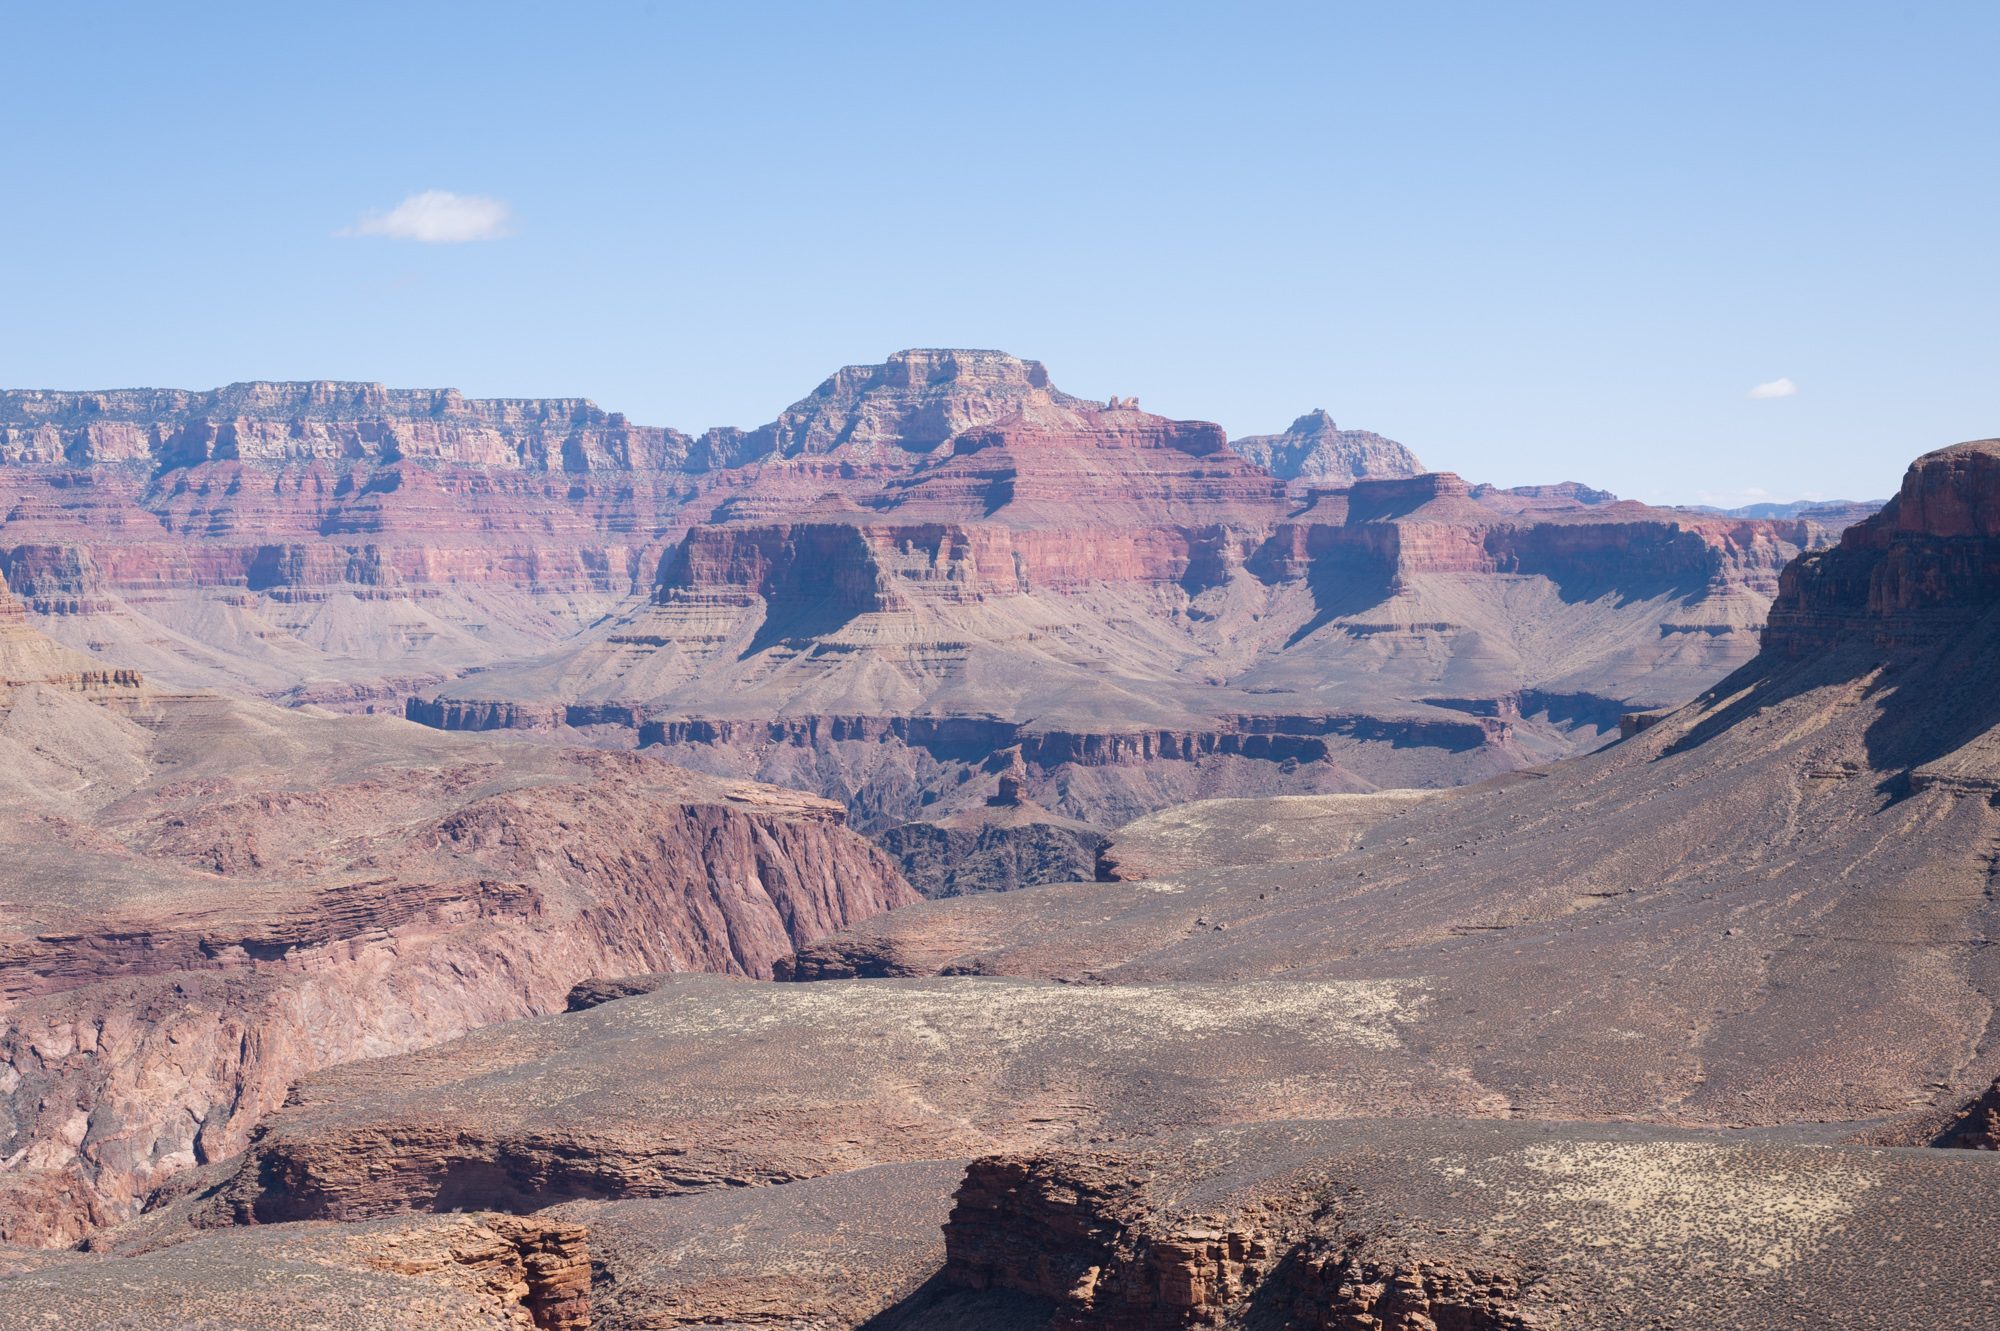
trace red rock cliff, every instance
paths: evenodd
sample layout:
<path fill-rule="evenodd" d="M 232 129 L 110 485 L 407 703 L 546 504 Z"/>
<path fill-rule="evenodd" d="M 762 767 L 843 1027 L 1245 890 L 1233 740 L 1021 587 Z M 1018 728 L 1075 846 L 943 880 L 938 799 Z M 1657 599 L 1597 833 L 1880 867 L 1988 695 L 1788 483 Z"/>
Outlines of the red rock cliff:
<path fill-rule="evenodd" d="M 2000 439 L 1964 443 L 1925 455 L 1910 466 L 1898 495 L 1878 514 L 1848 529 L 1836 548 L 1801 557 L 1785 569 L 1764 639 L 1768 649 L 1791 657 L 1821 651 L 1837 643 L 1868 641 L 1885 648 L 1933 643 L 2000 598 Z"/>

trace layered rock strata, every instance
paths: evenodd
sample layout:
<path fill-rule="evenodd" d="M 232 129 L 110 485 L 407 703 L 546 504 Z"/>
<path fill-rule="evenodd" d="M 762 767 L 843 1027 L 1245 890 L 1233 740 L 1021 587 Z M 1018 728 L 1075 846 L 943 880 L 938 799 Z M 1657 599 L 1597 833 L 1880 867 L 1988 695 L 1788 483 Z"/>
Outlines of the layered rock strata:
<path fill-rule="evenodd" d="M 1990 662 L 2000 656 L 2000 599 L 1980 570 L 1994 549 L 1975 516 L 1999 443 L 1949 449 L 1916 462 L 1901 498 L 1833 555 L 1794 566 L 1764 654 L 1706 695 L 1593 756 L 1407 802 L 1212 800 L 1135 824 L 1104 852 L 1109 876 L 1135 879 L 925 903 L 806 946 L 786 972 L 798 976 L 990 974 L 1114 984 L 1266 978 L 1422 982 L 1436 1018 L 1416 1040 L 1440 1076 L 1465 1077 L 1510 1114 L 1578 1119 L 1613 1114 L 1692 1125 L 1785 1123 L 1799 1118 L 1928 1126 L 1984 1093 L 2000 1072 L 1989 1016 L 2000 988 L 1991 953 L 1994 865 L 2000 845 L 2000 708 L 1990 688 Z M 1920 567 L 1927 598 L 1914 608 L 1884 595 Z M 1832 576 L 1856 560 L 1867 576 Z"/>
<path fill-rule="evenodd" d="M 1984 613 L 2000 593 L 2000 440 L 1969 442 L 1924 456 L 1910 469 L 1897 496 L 1877 514 L 1847 530 L 1837 545 L 1788 567 L 1771 614 L 1765 642 L 1772 651 L 1795 657 L 1811 656 L 1858 637 L 1882 647 L 1923 646 L 1941 642 Z"/>
<path fill-rule="evenodd" d="M 1952 576 L 1922 609 L 1953 619 L 1949 636 L 1904 631 L 1905 606 L 1829 599 L 1840 582 L 1791 577 L 1802 615 L 1831 604 L 1845 627 L 1816 651 L 1793 654 L 1776 624 L 1766 652 L 1696 701 L 1594 755 L 1449 791 L 1210 801 L 1132 823 L 1103 854 L 1110 880 L 916 902 L 803 946 L 788 973 L 928 976 L 774 984 L 692 974 L 591 986 L 585 1010 L 489 1026 L 440 1046 L 312 1073 L 235 1158 L 213 1162 L 140 1222 L 152 1247 L 207 1228 L 399 1225 L 405 1213 L 497 1209 L 605 1231 L 597 1286 L 638 1317 L 877 1326 L 1495 1328 L 1757 1325 L 1775 1308 L 1806 1325 L 1981 1324 L 1994 1153 L 1863 1147 L 1953 1116 L 1974 1136 L 1998 1067 L 1989 1018 L 2000 981 L 1987 945 L 2000 814 L 1990 794 L 2000 603 L 1981 576 Z M 1958 457 L 1887 515 L 1878 568 L 1917 567 L 1957 531 L 1986 462 Z M 935 1216 L 935 1162 L 970 1158 L 937 1254 L 904 1225 L 867 1223 L 895 1198 Z M 837 1281 L 827 1274 L 842 1243 L 885 1278 Z M 789 1244 L 803 1256 L 785 1279 L 766 1254 Z M 1982 567 L 1968 543 L 1941 567 Z"/>
<path fill-rule="evenodd" d="M 841 370 L 765 427 L 691 435 L 638 425 L 580 399 L 486 400 L 352 383 L 242 384 L 214 392 L 0 393 L 0 570 L 64 641 L 175 687 L 218 685 L 288 703 L 395 712 L 445 727 L 556 729 L 608 747 L 657 742 L 678 762 L 801 786 L 844 802 L 870 831 L 979 806 L 1019 742 L 1032 796 L 1061 815 L 1107 826 L 1190 798 L 1459 783 L 1587 747 L 1610 734 L 1622 712 L 1682 701 L 1747 657 L 1781 563 L 1830 535 L 1823 515 L 1763 521 L 1645 509 L 1575 485 L 1497 490 L 1424 475 L 1406 449 L 1311 414 L 1284 436 L 1228 442 L 1218 428 L 1061 393 L 1040 364 L 986 351 L 924 350 Z M 932 741 L 989 727 L 984 749 Z"/>
<path fill-rule="evenodd" d="M 1474 490 L 1450 473 L 1363 479 L 1298 492 L 1233 453 L 1215 427 L 1043 395 L 1008 417 L 965 429 L 882 470 L 880 447 L 837 471 L 811 458 L 812 481 L 772 479 L 711 509 L 661 559 L 652 604 L 544 659 L 480 672 L 409 705 L 410 717 L 450 728 L 591 726 L 633 716 L 639 738 L 694 766 L 807 786 L 844 802 L 869 830 L 974 808 L 994 797 L 997 774 L 1018 770 L 1029 797 L 1063 816 L 1106 825 L 1194 797 L 1461 783 L 1557 755 L 1610 734 L 1633 705 L 1680 701 L 1746 658 L 1784 562 L 1829 534 L 1811 520 L 1753 521 L 1656 510 L 1562 487 L 1536 494 Z"/>
<path fill-rule="evenodd" d="M 698 969 L 761 977 L 803 941 L 916 897 L 881 854 L 845 828 L 838 805 L 791 792 L 697 776 L 637 755 L 467 742 L 397 721 L 316 716 L 217 698 L 164 693 L 39 638 L 0 589 L 0 784 L 14 801 L 0 881 L 0 1130 L 0 1239 L 14 1243 L 64 1242 L 129 1214 L 175 1172 L 237 1152 L 296 1076 L 332 1062 L 406 1050 L 495 1021 L 561 1008 L 570 987 L 591 974 Z"/>

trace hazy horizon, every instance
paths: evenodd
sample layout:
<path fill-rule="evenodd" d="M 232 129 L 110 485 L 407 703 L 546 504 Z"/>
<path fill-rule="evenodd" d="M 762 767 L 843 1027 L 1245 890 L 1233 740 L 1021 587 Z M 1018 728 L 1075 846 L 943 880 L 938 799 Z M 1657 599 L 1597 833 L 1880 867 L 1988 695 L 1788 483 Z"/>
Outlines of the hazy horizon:
<path fill-rule="evenodd" d="M 1056 384 L 1086 398 L 1136 394 L 1150 411 L 1219 421 L 1233 435 L 1276 432 L 1311 408 L 1407 443 L 1428 465 L 1504 485 L 1575 479 L 1655 503 L 1886 497 L 1911 455 L 2000 431 L 2000 263 L 1989 234 L 2000 185 L 1987 72 L 2000 45 L 2000 11 L 1964 3 L 1890 13 L 1860 7 L 1691 5 L 1664 12 L 1549 6 L 1527 17 L 1467 5 L 1399 13 L 1305 5 L 1014 7 L 1004 15 L 879 5 L 714 10 L 643 4 L 560 16 L 518 6 L 352 7 L 335 16 L 226 5 L 187 15 L 138 6 L 8 10 L 0 24 L 20 59 L 0 104 L 37 131 L 0 142 L 18 204 L 0 218 L 0 297 L 17 316 L 0 336 L 0 381 L 21 388 L 208 387 L 249 379 L 354 379 L 502 397 L 584 396 L 637 421 L 689 430 L 764 422 L 835 369 L 912 346 L 991 346 L 1046 363 Z"/>

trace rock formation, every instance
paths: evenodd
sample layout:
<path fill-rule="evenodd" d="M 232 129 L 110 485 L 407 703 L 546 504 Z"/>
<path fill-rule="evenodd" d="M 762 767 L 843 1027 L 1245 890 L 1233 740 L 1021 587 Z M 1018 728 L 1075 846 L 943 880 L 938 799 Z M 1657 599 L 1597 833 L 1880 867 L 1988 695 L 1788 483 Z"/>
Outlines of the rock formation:
<path fill-rule="evenodd" d="M 1836 547 L 1801 560 L 1786 570 L 1765 640 L 1772 651 L 1797 658 L 1825 651 L 1857 638 L 1883 648 L 1920 647 L 1944 641 L 1982 620 L 2000 591 L 2000 440 L 1970 442 L 1924 456 L 1910 469 L 1896 498 L 1872 518 L 1848 529 Z"/>
<path fill-rule="evenodd" d="M 694 775 L 641 756 L 468 742 L 389 719 L 340 719 L 157 689 L 39 637 L 0 588 L 0 781 L 13 801 L 0 880 L 0 1129 L 0 1242 L 62 1242 L 128 1214 L 174 1172 L 236 1152 L 295 1076 L 330 1062 L 405 1050 L 502 1019 L 559 1009 L 571 985 L 594 973 L 696 969 L 760 976 L 809 938 L 915 898 L 881 854 L 844 828 L 839 806 L 791 792 Z"/>
<path fill-rule="evenodd" d="M 454 392 L 333 383 L 241 384 L 213 392 L 0 393 L 0 570 L 55 637 L 175 688 L 216 686 L 292 704 L 398 712 L 446 729 L 555 728 L 600 745 L 658 744 L 678 762 L 800 786 L 842 801 L 869 831 L 980 806 L 1017 748 L 1031 797 L 1063 816 L 1107 826 L 1200 795 L 1325 792 L 1464 781 L 1591 746 L 1628 711 L 1680 702 L 1749 657 L 1779 566 L 1832 533 L 1820 517 L 1755 521 L 1623 506 L 1585 487 L 1475 488 L 1427 477 L 1399 446 L 1311 415 L 1286 435 L 1228 443 L 1219 428 L 1063 394 L 1040 364 L 989 351 L 927 350 L 841 370 L 765 427 L 686 433 L 637 425 L 581 399 L 467 400 Z"/>
<path fill-rule="evenodd" d="M 1414 476 L 1426 470 L 1413 453 L 1400 444 L 1370 431 L 1340 430 L 1326 410 L 1319 409 L 1298 418 L 1281 434 L 1242 437 L 1231 441 L 1232 450 L 1285 481 L 1338 486 L 1357 480 Z"/>
<path fill-rule="evenodd" d="M 1962 1168 L 1911 1153 L 1736 1141 L 1608 1126 L 1561 1130 L 1516 1123 L 1434 1125 L 1360 1121 L 1341 1124 L 1282 1123 L 1157 1139 L 1116 1148 L 991 1156 L 972 1162 L 948 1222 L 944 1280 L 908 1301 L 886 1324 L 917 1327 L 976 1323 L 1045 1328 L 1234 1326 L 1366 1331 L 1528 1331 L 1531 1327 L 1729 1329 L 1774 1324 L 1774 1312 L 1811 1326 L 1894 1326 L 1916 1309 L 1934 1325 L 1975 1325 L 1990 1314 L 1990 1293 L 1959 1265 L 1980 1266 L 1969 1217 L 1994 1214 L 1995 1168 Z M 1920 1244 L 1909 1244 L 1905 1228 L 1926 1215 L 1954 1217 Z"/>
<path fill-rule="evenodd" d="M 1218 428 L 1081 402 L 1035 387 L 1017 412 L 884 462 L 879 416 L 862 412 L 876 380 L 858 375 L 835 421 L 876 421 L 856 451 L 832 428 L 809 431 L 828 451 L 762 467 L 754 485 L 711 507 L 662 558 L 651 603 L 541 659 L 483 670 L 409 704 L 410 717 L 447 728 L 599 726 L 634 717 L 638 739 L 692 766 L 804 786 L 843 801 L 870 831 L 984 805 L 1001 770 L 1018 770 L 1030 798 L 1063 816 L 1103 825 L 1200 795 L 1325 792 L 1470 780 L 1570 751 L 1611 733 L 1626 710 L 1680 701 L 1748 657 L 1782 564 L 1828 534 L 1808 520 L 1780 523 L 1687 516 L 1556 487 L 1544 494 L 1488 491 L 1483 499 L 1449 473 L 1363 481 L 1296 494 L 1231 451 Z"/>
<path fill-rule="evenodd" d="M 906 879 L 928 899 L 985 891 L 1009 891 L 1026 886 L 1094 879 L 1099 875 L 1101 853 L 1110 842 L 1102 829 L 1049 812 L 1025 796 L 1026 772 L 1017 767 L 999 773 L 996 793 L 981 807 L 964 809 L 939 819 L 901 824 L 878 833 L 874 839 L 899 866 Z"/>

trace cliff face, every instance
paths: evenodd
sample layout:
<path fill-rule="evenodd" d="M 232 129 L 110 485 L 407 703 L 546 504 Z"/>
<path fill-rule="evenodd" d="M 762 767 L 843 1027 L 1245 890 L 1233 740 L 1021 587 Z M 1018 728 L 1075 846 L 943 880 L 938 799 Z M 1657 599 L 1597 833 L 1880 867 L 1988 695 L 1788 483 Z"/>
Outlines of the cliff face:
<path fill-rule="evenodd" d="M 93 644 L 176 685 L 225 686 L 283 699 L 367 708 L 480 664 L 538 652 L 647 589 L 688 508 L 749 499 L 786 510 L 864 474 L 884 478 L 951 435 L 1012 415 L 1063 421 L 1077 401 L 1051 387 L 1041 366 L 991 351 L 901 352 L 882 365 L 845 368 L 765 428 L 712 430 L 699 437 L 635 424 L 584 399 L 467 399 L 452 390 L 397 390 L 356 382 L 246 383 L 211 391 L 0 392 L 0 573 L 73 645 Z M 821 478 L 811 464 L 833 453 L 841 459 Z"/>
<path fill-rule="evenodd" d="M 1910 1305 L 1949 1325 L 1981 1304 L 1979 1284 L 1949 1266 L 1971 1243 L 1941 1233 L 1891 1282 L 1872 1269 L 1906 1248 L 1901 1204 L 1992 1206 L 1977 1197 L 1991 1169 L 1936 1169 L 1922 1160 L 1847 1147 L 1755 1146 L 1713 1138 L 1586 1125 L 1376 1123 L 1290 1123 L 1173 1136 L 1119 1147 L 991 1156 L 971 1162 L 947 1223 L 944 1280 L 904 1306 L 908 1325 L 979 1324 L 1025 1302 L 1051 1331 L 1269 1326 L 1336 1331 L 1526 1331 L 1530 1328 L 1729 1327 L 1759 1324 L 1780 1301 L 1805 1321 L 1840 1325 L 1893 1324 Z"/>
<path fill-rule="evenodd" d="M 1809 520 L 1753 521 L 1658 510 L 1558 487 L 1533 494 L 1481 492 L 1448 472 L 1362 481 L 1290 495 L 1280 481 L 1235 455 L 1215 427 L 1071 400 L 964 430 L 895 471 L 809 459 L 765 466 L 756 484 L 715 505 L 662 557 L 651 604 L 532 665 L 489 670 L 409 705 L 411 717 L 453 727 L 560 724 L 572 710 L 638 716 L 638 737 L 695 766 L 806 786 L 846 802 L 869 830 L 982 805 L 1018 761 L 1029 797 L 1064 815 L 1108 825 L 1196 795 L 1325 792 L 1474 780 L 1595 741 L 1627 710 L 1679 700 L 1746 660 L 1783 563 L 1827 534 Z M 827 490 L 806 499 L 800 473 Z M 799 498 L 781 512 L 769 494 Z"/>
<path fill-rule="evenodd" d="M 1782 563 L 1828 534 L 1811 519 L 1753 521 L 1646 509 L 1573 486 L 1499 491 L 1429 474 L 1393 444 L 1310 415 L 1276 441 L 1228 443 L 1219 427 L 1063 394 L 1040 364 L 989 351 L 925 350 L 841 370 L 765 427 L 691 435 L 635 425 L 582 399 L 486 400 L 352 383 L 247 384 L 214 391 L 0 394 L 0 569 L 53 634 L 172 687 L 219 686 L 284 702 L 392 712 L 452 728 L 571 728 L 606 746 L 658 741 L 677 762 L 806 787 L 846 803 L 870 829 L 981 805 L 1019 744 L 1030 797 L 1065 815 L 1108 824 L 1196 795 L 1322 792 L 1471 781 L 1597 742 L 1607 716 L 1683 700 L 1746 659 Z"/>
<path fill-rule="evenodd" d="M 375 383 L 325 382 L 242 383 L 209 392 L 143 389 L 80 393 L 33 390 L 0 392 L 0 466 L 131 464 L 162 471 L 221 461 L 261 463 L 419 461 L 527 471 L 647 471 L 679 467 L 694 443 L 677 431 L 634 425 L 584 399 L 466 399 L 455 390 L 392 390 Z"/>
<path fill-rule="evenodd" d="M 409 1049 L 504 1019 L 560 1009 L 574 983 L 593 974 L 697 969 L 762 978 L 800 943 L 916 897 L 879 851 L 847 830 L 839 806 L 785 790 L 703 778 L 637 755 L 468 743 L 400 722 L 316 717 L 212 697 L 167 694 L 36 636 L 0 591 L 0 782 L 14 813 L 0 837 L 0 1150 L 12 1163 L 0 1183 L 0 1242 L 62 1243 L 128 1214 L 171 1174 L 237 1150 L 297 1076 L 330 1063 Z"/>
<path fill-rule="evenodd" d="M 1848 641 L 1865 640 L 1883 647 L 1927 645 L 1941 640 L 2000 598 L 2000 439 L 1966 443 L 1925 455 L 1910 467 L 1898 495 L 1877 514 L 1847 530 L 1836 547 L 1801 560 L 1787 568 L 1765 637 L 1771 651 L 1796 658 Z"/>
<path fill-rule="evenodd" d="M 1244 1324 L 1262 1313 L 1286 1326 L 1331 1331 L 1422 1331 L 1442 1325 L 1470 1331 L 1521 1331 L 1538 1324 L 1522 1296 L 1523 1280 L 1513 1260 L 1498 1253 L 1473 1256 L 1446 1244 L 1408 1244 L 1389 1224 L 1374 1232 L 1342 1226 L 1329 1182 L 1308 1169 L 1295 1176 L 1263 1179 L 1193 1215 L 1170 1201 L 1160 1175 L 1181 1172 L 1142 1148 L 1124 1154 L 985 1157 L 971 1162 L 947 1224 L 946 1284 L 973 1292 L 1010 1291 L 1051 1307 L 1051 1329 L 1115 1328 L 1119 1331 Z M 1224 1141 L 1246 1145 L 1262 1134 L 1224 1134 Z"/>

